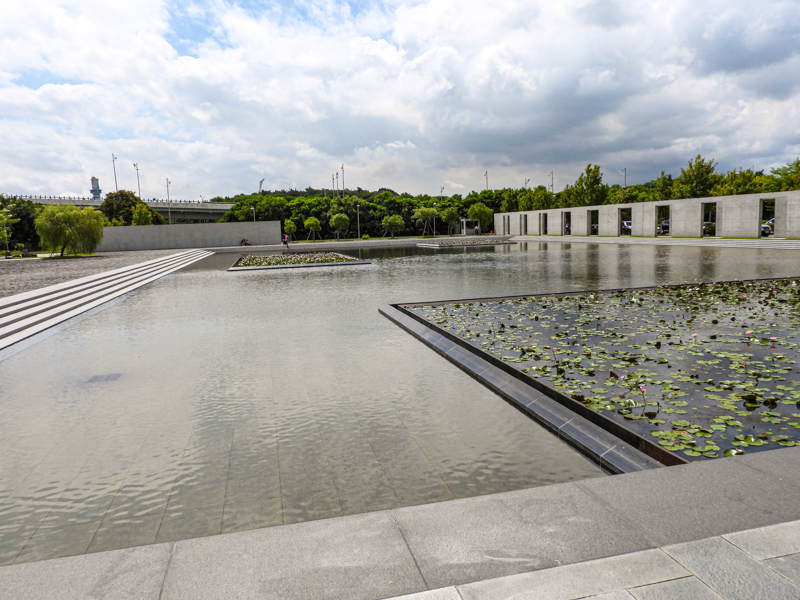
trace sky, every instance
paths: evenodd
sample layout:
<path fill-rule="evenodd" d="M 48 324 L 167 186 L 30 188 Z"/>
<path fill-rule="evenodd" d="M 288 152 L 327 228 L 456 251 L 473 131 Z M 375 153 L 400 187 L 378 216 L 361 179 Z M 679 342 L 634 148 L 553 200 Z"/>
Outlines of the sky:
<path fill-rule="evenodd" d="M 662 170 L 675 176 L 697 153 L 716 160 L 721 171 L 744 167 L 770 170 L 800 156 L 800 11 L 797 0 L 494 0 L 280 0 L 136 0 L 12 0 L 4 5 L 0 30 L 0 194 L 88 195 L 92 175 L 98 177 L 104 193 L 114 190 L 114 166 L 119 188 L 137 192 L 136 162 L 143 198 L 165 198 L 168 179 L 170 198 L 198 200 L 258 191 L 261 179 L 265 190 L 320 188 L 343 187 L 437 195 L 531 185 L 553 184 L 556 191 L 573 182 L 588 163 L 600 164 L 607 184 L 640 183 L 656 178 Z"/>

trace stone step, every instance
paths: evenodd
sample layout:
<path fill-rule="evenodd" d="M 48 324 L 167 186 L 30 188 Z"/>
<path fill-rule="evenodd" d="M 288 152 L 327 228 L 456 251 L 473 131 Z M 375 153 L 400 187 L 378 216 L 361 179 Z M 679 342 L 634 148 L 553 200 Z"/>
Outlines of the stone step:
<path fill-rule="evenodd" d="M 105 273 L 6 298 L 0 305 L 0 350 L 94 308 L 206 257 L 213 253 L 202 250 L 197 250 L 174 255 Z"/>

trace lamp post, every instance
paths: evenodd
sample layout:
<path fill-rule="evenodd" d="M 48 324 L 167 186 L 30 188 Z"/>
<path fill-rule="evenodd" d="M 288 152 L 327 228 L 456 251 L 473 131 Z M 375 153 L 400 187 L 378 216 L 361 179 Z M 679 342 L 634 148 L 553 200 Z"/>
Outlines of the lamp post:
<path fill-rule="evenodd" d="M 169 191 L 169 187 L 171 183 L 167 177 L 166 180 L 166 185 L 168 200 L 168 221 L 170 225 L 171 223 L 171 205 Z"/>
<path fill-rule="evenodd" d="M 435 238 L 436 234 L 436 226 L 435 228 L 436 222 L 436 212 L 433 213 L 433 235 Z M 436 209 L 436 207 L 437 203 L 435 203 L 433 204 L 434 208 L 434 212 Z"/>
<path fill-rule="evenodd" d="M 141 199 L 141 193 L 139 176 L 139 172 L 138 163 L 134 163 L 133 165 L 136 170 L 137 174 L 137 187 L 139 194 L 139 199 Z"/>
<path fill-rule="evenodd" d="M 344 197 L 345 183 L 344 178 L 344 174 L 345 168 L 344 170 L 344 165 L 343 163 L 341 167 L 342 175 L 342 197 Z"/>
<path fill-rule="evenodd" d="M 623 170 L 618 171 L 619 173 L 624 175 L 624 187 L 627 188 L 627 169 L 625 168 L 623 168 Z"/>
<path fill-rule="evenodd" d="M 552 170 L 548 175 L 551 179 L 550 188 L 550 192 L 553 193 L 553 178 L 554 174 Z"/>
<path fill-rule="evenodd" d="M 258 193 L 261 194 L 263 182 L 264 182 L 265 178 L 262 178 L 259 183 L 259 189 Z"/>
<path fill-rule="evenodd" d="M 115 166 L 115 162 L 117 158 L 112 152 L 112 164 L 114 173 L 115 183 L 115 188 L 118 193 L 118 191 L 117 178 Z"/>
<path fill-rule="evenodd" d="M 253 220 L 255 224 L 256 220 L 255 207 L 251 207 L 252 214 L 253 216 Z"/>
<path fill-rule="evenodd" d="M 358 239 L 361 239 L 360 228 L 360 204 L 357 204 L 357 223 Z"/>
<path fill-rule="evenodd" d="M 527 189 L 527 186 L 530 181 L 530 178 L 526 178 L 524 181 L 524 188 Z"/>

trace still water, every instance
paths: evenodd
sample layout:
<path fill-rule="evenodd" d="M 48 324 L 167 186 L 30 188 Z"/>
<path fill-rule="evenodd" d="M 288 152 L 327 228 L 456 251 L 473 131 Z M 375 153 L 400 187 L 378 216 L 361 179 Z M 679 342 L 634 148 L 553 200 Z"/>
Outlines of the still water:
<path fill-rule="evenodd" d="M 797 275 L 800 253 L 789 251 L 718 249 L 528 242 L 515 246 L 462 250 L 404 249 L 362 250 L 360 256 L 374 261 L 366 266 L 227 273 L 238 254 L 219 254 L 147 287 L 0 363 L 0 562 L 7 564 L 453 499 L 600 476 L 598 469 L 487 390 L 377 313 L 387 303 L 469 298 L 724 279 Z"/>

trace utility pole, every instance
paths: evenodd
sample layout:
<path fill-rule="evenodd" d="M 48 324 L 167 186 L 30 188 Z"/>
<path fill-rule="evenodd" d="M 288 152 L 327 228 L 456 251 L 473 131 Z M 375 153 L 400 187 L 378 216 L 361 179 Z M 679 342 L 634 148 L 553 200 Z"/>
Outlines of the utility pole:
<path fill-rule="evenodd" d="M 345 184 L 344 173 L 344 165 L 343 163 L 341 167 L 342 175 L 342 197 L 344 197 Z"/>
<path fill-rule="evenodd" d="M 524 181 L 524 187 L 526 190 L 529 182 L 530 182 L 530 178 L 526 178 Z"/>
<path fill-rule="evenodd" d="M 115 188 L 118 193 L 118 191 L 117 178 L 115 166 L 115 162 L 117 158 L 112 152 L 112 164 L 114 173 L 115 183 Z"/>
<path fill-rule="evenodd" d="M 554 193 L 553 178 L 554 174 L 552 170 L 549 174 L 548 174 L 551 179 L 550 188 L 551 193 Z"/>
<path fill-rule="evenodd" d="M 486 189 L 488 192 L 488 169 L 485 173 L 486 183 Z"/>
<path fill-rule="evenodd" d="M 339 189 L 338 185 L 339 177 L 338 170 L 335 174 L 336 182 L 336 186 L 337 192 Z"/>
<path fill-rule="evenodd" d="M 357 204 L 357 222 L 358 234 L 358 238 L 361 239 L 360 228 L 360 204 Z"/>
<path fill-rule="evenodd" d="M 167 177 L 166 180 L 166 185 L 168 200 L 168 221 L 170 225 L 171 223 L 171 205 L 169 191 L 169 187 L 171 183 Z"/>
<path fill-rule="evenodd" d="M 259 183 L 259 189 L 258 193 L 261 194 L 262 189 L 262 185 L 265 179 L 266 178 L 262 178 Z"/>
<path fill-rule="evenodd" d="M 139 172 L 138 163 L 134 163 L 133 165 L 136 170 L 137 174 L 137 187 L 139 195 L 139 199 L 141 200 L 141 193 L 139 177 Z"/>
<path fill-rule="evenodd" d="M 627 188 L 627 172 L 626 174 L 627 169 L 625 168 L 623 168 L 623 170 L 618 171 L 619 173 L 624 175 L 624 187 Z"/>

